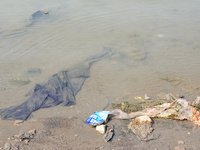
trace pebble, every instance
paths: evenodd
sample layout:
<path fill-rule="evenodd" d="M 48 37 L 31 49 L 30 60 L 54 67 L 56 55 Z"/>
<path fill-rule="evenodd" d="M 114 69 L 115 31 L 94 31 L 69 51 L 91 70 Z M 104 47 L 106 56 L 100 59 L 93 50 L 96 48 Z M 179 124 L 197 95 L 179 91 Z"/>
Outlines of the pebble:
<path fill-rule="evenodd" d="M 101 132 L 99 133 L 104 134 L 106 131 L 106 125 L 100 125 L 96 126 L 96 131 Z"/>
<path fill-rule="evenodd" d="M 184 144 L 184 141 L 179 140 L 177 143 L 180 144 Z"/>
<path fill-rule="evenodd" d="M 174 150 L 186 150 L 186 148 L 181 146 L 176 146 L 175 145 Z"/>
<path fill-rule="evenodd" d="M 137 116 L 135 120 L 139 121 L 141 123 L 152 123 L 152 121 L 150 117 L 146 116 L 139 116 L 138 118 Z"/>
<path fill-rule="evenodd" d="M 11 144 L 9 143 L 5 143 L 4 148 L 3 146 L 3 150 L 10 150 L 11 148 Z"/>
<path fill-rule="evenodd" d="M 28 131 L 29 134 L 34 135 L 36 134 L 36 129 L 31 129 L 33 130 Z"/>
<path fill-rule="evenodd" d="M 14 125 L 18 125 L 24 122 L 24 120 L 15 120 Z"/>

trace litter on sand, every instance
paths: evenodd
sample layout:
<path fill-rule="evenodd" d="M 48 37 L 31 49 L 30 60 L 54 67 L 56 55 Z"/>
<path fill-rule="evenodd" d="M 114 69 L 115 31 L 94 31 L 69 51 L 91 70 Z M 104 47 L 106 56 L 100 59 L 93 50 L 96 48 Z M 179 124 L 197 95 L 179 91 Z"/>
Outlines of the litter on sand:
<path fill-rule="evenodd" d="M 86 123 L 94 126 L 99 125 L 103 123 L 107 120 L 108 116 L 110 113 L 109 111 L 98 111 L 100 112 L 96 112 L 89 117 L 87 119 L 85 122 Z"/>
<path fill-rule="evenodd" d="M 140 116 L 145 116 L 159 118 L 157 117 L 164 118 L 174 119 L 181 120 L 188 120 L 194 122 L 194 124 L 200 127 L 200 115 L 198 110 L 193 106 L 185 99 L 179 98 L 181 99 L 178 99 L 173 102 L 165 103 L 161 105 L 158 105 L 153 107 L 147 108 L 141 111 L 133 112 L 132 112 L 128 114 L 119 109 L 116 109 L 111 112 L 111 114 L 115 116 L 115 118 L 122 119 L 133 119 Z"/>

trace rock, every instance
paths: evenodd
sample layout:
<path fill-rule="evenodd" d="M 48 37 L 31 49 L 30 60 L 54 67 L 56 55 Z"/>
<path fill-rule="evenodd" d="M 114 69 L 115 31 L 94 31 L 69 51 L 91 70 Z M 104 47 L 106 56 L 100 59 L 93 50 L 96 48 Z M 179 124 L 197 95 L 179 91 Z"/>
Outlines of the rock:
<path fill-rule="evenodd" d="M 25 139 L 24 142 L 27 144 L 30 140 L 29 139 Z"/>
<path fill-rule="evenodd" d="M 80 135 L 76 134 L 73 136 L 77 137 Z"/>
<path fill-rule="evenodd" d="M 174 150 L 186 150 L 186 148 L 182 146 L 176 146 L 175 145 Z"/>
<path fill-rule="evenodd" d="M 18 125 L 23 123 L 25 121 L 23 120 L 15 120 L 14 125 Z"/>
<path fill-rule="evenodd" d="M 182 142 L 181 140 L 176 143 L 180 144 L 185 144 L 183 140 Z"/>
<path fill-rule="evenodd" d="M 33 129 L 27 132 L 31 135 L 35 135 L 36 133 L 36 129 Z"/>
<path fill-rule="evenodd" d="M 11 144 L 9 143 L 5 143 L 4 148 L 3 146 L 3 150 L 10 150 L 11 148 Z"/>
<path fill-rule="evenodd" d="M 144 141 L 148 141 L 154 138 L 152 136 L 151 134 L 153 130 L 152 126 L 152 122 L 151 118 L 150 118 L 147 116 L 141 116 L 136 118 L 132 121 L 131 121 L 128 127 L 140 140 Z"/>
<path fill-rule="evenodd" d="M 135 120 L 141 123 L 152 123 L 152 119 L 150 117 L 146 116 L 140 116 L 136 118 L 135 119 Z"/>
<path fill-rule="evenodd" d="M 104 134 L 106 131 L 106 125 L 97 125 L 96 128 L 96 130 L 102 134 Z"/>
<path fill-rule="evenodd" d="M 105 142 L 108 142 L 113 138 L 114 134 L 114 126 L 108 126 L 105 134 L 103 138 Z"/>

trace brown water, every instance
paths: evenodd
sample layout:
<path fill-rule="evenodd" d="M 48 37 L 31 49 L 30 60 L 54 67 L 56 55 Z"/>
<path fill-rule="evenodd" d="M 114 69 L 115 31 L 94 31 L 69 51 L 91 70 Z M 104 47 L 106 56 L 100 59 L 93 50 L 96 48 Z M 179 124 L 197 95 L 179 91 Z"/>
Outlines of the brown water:
<path fill-rule="evenodd" d="M 133 0 L 114 1 L 98 0 L 93 1 L 89 0 L 47 0 L 43 1 L 37 0 L 23 0 L 17 1 L 1 1 L 0 11 L 0 109 L 19 104 L 27 99 L 26 95 L 28 91 L 32 89 L 36 83 L 43 83 L 52 75 L 63 69 L 69 68 L 75 64 L 79 63 L 89 56 L 100 53 L 106 46 L 112 49 L 113 55 L 95 64 L 91 69 L 91 76 L 86 82 L 77 96 L 77 104 L 72 108 L 59 106 L 52 108 L 40 110 L 33 113 L 35 119 L 42 117 L 63 116 L 61 115 L 71 116 L 74 112 L 83 117 L 88 116 L 92 111 L 100 110 L 110 102 L 126 100 L 131 100 L 135 96 L 143 96 L 145 93 L 154 98 L 160 93 L 168 93 L 185 95 L 191 102 L 199 92 L 200 84 L 199 78 L 200 50 L 200 8 L 199 10 L 200 1 L 196 0 Z M 39 10 L 50 12 L 48 17 L 40 21 L 29 27 L 31 14 Z M 29 84 L 22 86 L 13 85 L 8 81 L 14 78 L 27 79 L 32 80 Z M 42 70 L 42 74 L 28 74 L 27 71 L 33 68 L 38 68 Z M 1 120 L 2 124 L 0 128 L 2 132 L 6 131 L 6 125 L 9 123 Z"/>

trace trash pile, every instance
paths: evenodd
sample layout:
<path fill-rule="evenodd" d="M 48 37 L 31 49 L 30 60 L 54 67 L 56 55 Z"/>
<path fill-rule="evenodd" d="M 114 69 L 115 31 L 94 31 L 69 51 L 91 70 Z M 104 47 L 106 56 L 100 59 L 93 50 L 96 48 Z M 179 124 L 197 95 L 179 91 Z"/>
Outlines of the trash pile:
<path fill-rule="evenodd" d="M 104 134 L 104 140 L 107 142 L 111 140 L 113 138 L 114 134 L 114 126 L 110 127 L 104 124 L 108 121 L 108 116 L 112 116 L 112 118 L 121 119 L 130 119 L 131 121 L 128 126 L 128 127 L 140 140 L 147 141 L 154 139 L 154 138 L 151 133 L 152 133 L 154 129 L 152 127 L 153 122 L 152 118 L 162 118 L 180 120 L 187 120 L 191 121 L 196 125 L 200 127 L 200 114 L 198 108 L 199 110 L 200 100 L 200 96 L 197 96 L 197 98 L 192 104 L 187 101 L 187 100 L 183 98 L 179 98 L 171 102 L 166 102 L 162 104 L 153 106 L 139 111 L 136 111 L 128 113 L 125 112 L 120 109 L 114 109 L 114 110 L 110 112 L 108 111 L 104 111 L 96 112 L 88 118 L 85 122 L 86 123 L 96 127 L 96 130 L 103 134 Z M 125 107 L 124 106 L 129 104 L 123 102 L 121 109 Z"/>
<path fill-rule="evenodd" d="M 181 120 L 188 120 L 194 122 L 195 125 L 200 126 L 200 116 L 199 111 L 197 111 L 195 107 L 188 102 L 187 100 L 181 98 L 174 101 L 175 102 L 164 103 L 161 105 L 159 105 L 144 109 L 145 110 L 134 112 L 132 112 L 128 114 L 119 109 L 116 109 L 111 112 L 117 119 L 133 119 L 140 116 L 146 116 L 154 118 L 165 118 Z"/>

